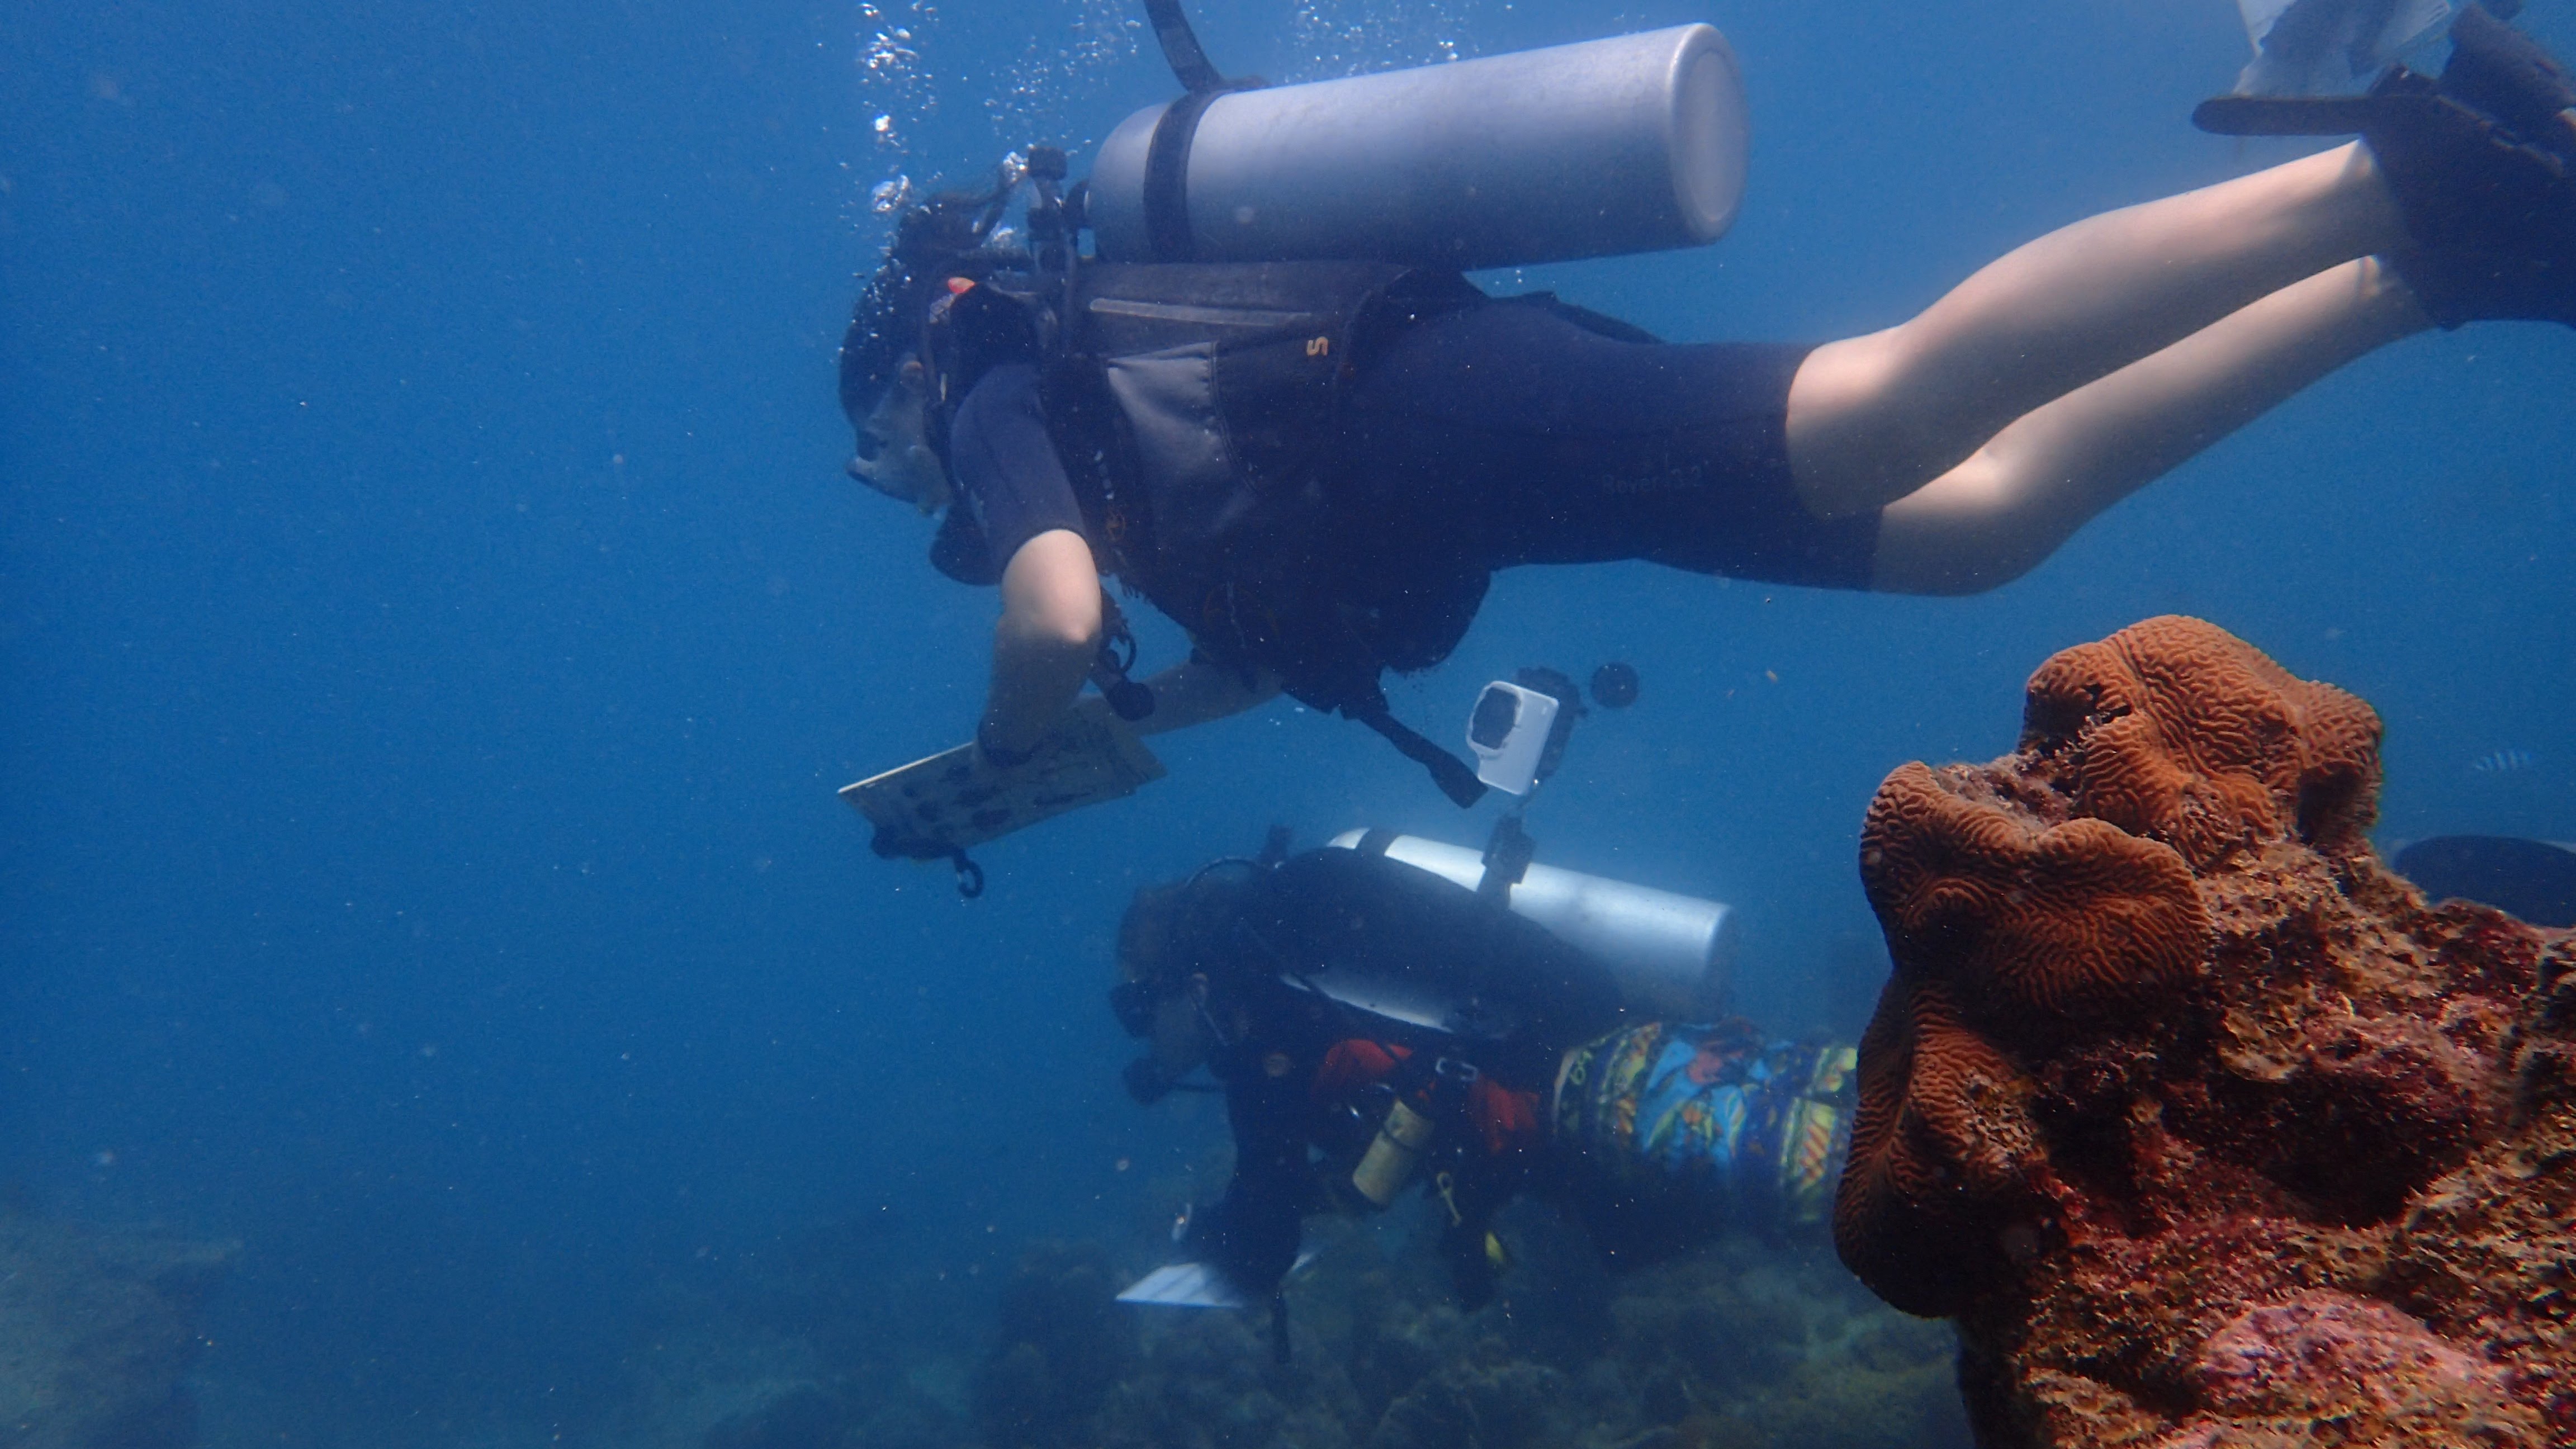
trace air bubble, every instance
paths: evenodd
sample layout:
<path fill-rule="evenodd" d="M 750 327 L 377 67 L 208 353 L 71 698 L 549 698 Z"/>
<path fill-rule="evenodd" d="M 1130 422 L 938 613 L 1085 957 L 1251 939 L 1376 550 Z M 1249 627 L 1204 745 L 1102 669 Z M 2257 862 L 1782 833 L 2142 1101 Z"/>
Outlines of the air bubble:
<path fill-rule="evenodd" d="M 1294 79 L 1316 79 L 1458 60 L 1475 52 L 1470 36 L 1482 0 L 1415 0 L 1391 5 L 1382 0 L 1301 0 L 1292 18 L 1292 49 L 1302 60 Z"/>

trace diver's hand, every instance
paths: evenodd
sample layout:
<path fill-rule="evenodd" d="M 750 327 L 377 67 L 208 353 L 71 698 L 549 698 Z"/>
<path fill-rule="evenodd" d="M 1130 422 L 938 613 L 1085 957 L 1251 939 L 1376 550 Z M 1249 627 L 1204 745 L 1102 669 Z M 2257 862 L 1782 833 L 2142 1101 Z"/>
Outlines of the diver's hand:
<path fill-rule="evenodd" d="M 1154 735 L 1238 714 L 1275 698 L 1281 690 L 1277 678 L 1264 674 L 1248 686 L 1233 670 L 1201 660 L 1192 660 L 1165 670 L 1144 681 L 1154 694 L 1157 708 L 1141 720 L 1129 721 L 1119 716 L 1106 698 L 1088 691 L 1076 696 L 1025 750 L 1015 751 L 992 733 L 990 717 L 975 737 L 979 756 L 996 769 L 1013 769 L 1035 753 L 1040 742 L 1067 718 L 1102 726 L 1113 722 L 1140 735 Z"/>
<path fill-rule="evenodd" d="M 1066 707 L 1028 749 L 1012 750 L 992 737 L 988 729 L 979 729 L 974 742 L 977 758 L 990 768 L 1003 771 L 1019 768 L 1042 751 L 1046 740 L 1070 723 L 1095 728 L 1113 723 L 1127 727 L 1104 698 L 1094 694 L 1083 694 Z"/>
<path fill-rule="evenodd" d="M 1081 723 L 1100 724 L 1119 719 L 1106 699 L 1096 694 L 1084 693 L 1076 698 L 1064 711 L 1065 718 Z"/>
<path fill-rule="evenodd" d="M 1011 750 L 989 739 L 987 730 L 980 727 L 974 740 L 975 757 L 987 768 L 997 771 L 1007 772 L 1027 763 L 1037 752 L 1036 745 L 1024 750 Z"/>

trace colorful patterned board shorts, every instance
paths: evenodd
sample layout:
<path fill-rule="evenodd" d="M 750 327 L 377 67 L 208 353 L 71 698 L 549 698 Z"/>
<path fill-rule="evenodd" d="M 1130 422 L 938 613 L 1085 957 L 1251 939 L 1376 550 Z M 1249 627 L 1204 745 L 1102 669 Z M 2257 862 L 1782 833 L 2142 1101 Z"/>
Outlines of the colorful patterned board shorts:
<path fill-rule="evenodd" d="M 1567 1054 L 1550 1105 L 1552 1138 L 1620 1189 L 1651 1199 L 1685 1198 L 1697 1211 L 1748 1228 L 1791 1231 L 1818 1226 L 1829 1219 L 1834 1186 L 1848 1154 L 1855 1090 L 1856 1047 L 1764 1041 L 1737 1022 L 1708 1026 L 1654 1022 L 1598 1039 Z"/>

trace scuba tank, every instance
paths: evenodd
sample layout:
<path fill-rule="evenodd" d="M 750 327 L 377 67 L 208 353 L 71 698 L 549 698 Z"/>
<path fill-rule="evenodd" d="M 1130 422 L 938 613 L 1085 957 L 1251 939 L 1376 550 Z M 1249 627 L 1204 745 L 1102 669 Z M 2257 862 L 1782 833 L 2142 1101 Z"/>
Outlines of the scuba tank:
<path fill-rule="evenodd" d="M 1432 1065 L 1425 1107 L 1417 1108 L 1403 1091 L 1395 1094 L 1371 1142 L 1350 1176 L 1351 1187 L 1376 1208 L 1387 1208 L 1418 1173 L 1422 1159 L 1435 1139 L 1440 1118 L 1457 1112 L 1481 1075 L 1471 1063 L 1444 1057 Z"/>
<path fill-rule="evenodd" d="M 1419 1169 L 1421 1155 L 1435 1134 L 1435 1122 L 1398 1096 L 1390 1106 L 1377 1133 L 1351 1175 L 1352 1187 L 1373 1205 L 1381 1209 L 1390 1205 Z"/>
<path fill-rule="evenodd" d="M 1734 54 L 1720 33 L 1705 23 L 1454 63 L 1275 88 L 1218 78 L 1172 0 L 1147 2 L 1185 96 L 1133 114 L 1104 141 L 1088 184 L 1087 214 L 1101 260 L 1120 262 L 1264 262 L 1365 259 L 1469 270 L 1687 247 L 1716 240 L 1735 220 L 1747 172 L 1747 112 Z"/>
<path fill-rule="evenodd" d="M 1705 1020 L 1715 1015 L 1728 994 L 1737 942 L 1735 912 L 1725 904 L 1533 863 L 1508 894 L 1508 908 L 1600 961 L 1615 979 L 1628 1006 L 1647 1013 L 1682 1020 Z M 1480 852 L 1416 837 L 1352 829 L 1328 841 L 1330 847 L 1372 850 L 1473 890 L 1481 885 L 1487 868 Z"/>

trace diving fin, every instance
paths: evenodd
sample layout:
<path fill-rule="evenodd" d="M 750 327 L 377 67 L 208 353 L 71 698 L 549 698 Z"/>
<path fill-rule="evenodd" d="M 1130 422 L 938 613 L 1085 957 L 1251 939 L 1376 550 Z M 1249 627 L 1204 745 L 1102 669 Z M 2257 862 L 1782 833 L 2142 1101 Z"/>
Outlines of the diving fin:
<path fill-rule="evenodd" d="M 2452 29 L 2453 55 L 2438 80 L 2395 65 L 2363 96 L 2349 99 L 2233 96 L 2206 102 L 2193 113 L 2196 126 L 2223 134 L 2361 134 L 2404 221 L 2406 242 L 2383 253 L 2429 320 L 2448 330 L 2476 320 L 2550 321 L 2576 327 L 2576 122 L 2570 122 L 2576 84 L 2540 44 L 2474 4 L 2460 13 Z"/>
<path fill-rule="evenodd" d="M 2386 107 L 2374 97 L 2294 97 L 2259 95 L 2228 95 L 2204 101 L 2191 114 L 2192 125 L 2206 133 L 2231 136 L 2333 136 L 2357 134 L 2379 121 Z"/>
<path fill-rule="evenodd" d="M 969 743 L 847 786 L 838 794 L 876 827 L 872 847 L 879 856 L 930 859 L 946 857 L 1068 811 L 1125 797 L 1167 772 L 1131 727 L 1103 711 L 1072 710 L 1039 742 L 1029 760 L 1005 770 L 992 765 Z"/>
<path fill-rule="evenodd" d="M 1116 1295 L 1116 1301 L 1133 1304 L 1205 1308 L 1247 1308 L 1254 1302 L 1212 1265 L 1204 1262 L 1182 1262 L 1158 1268 Z M 1301 1252 L 1287 1273 L 1290 1278 L 1306 1269 L 1316 1258 L 1318 1250 L 1310 1249 Z"/>
<path fill-rule="evenodd" d="M 2208 133 L 2236 136 L 2333 136 L 2437 122 L 2441 112 L 2460 112 L 2501 125 L 2517 140 L 2555 153 L 2562 161 L 2576 161 L 2563 111 L 2576 104 L 2576 84 L 2541 44 L 2501 20 L 2491 6 L 2473 3 L 2459 12 L 2449 31 L 2454 54 L 2438 79 L 2393 64 L 2361 95 L 2316 95 L 2244 90 L 2202 103 L 2192 114 L 2193 125 Z"/>
<path fill-rule="evenodd" d="M 2252 97 L 2289 97 L 2348 92 L 2368 84 L 2378 73 L 2438 36 L 2455 12 L 2447 0 L 2239 0 L 2240 13 L 2256 55 L 2240 75 L 2236 93 Z"/>

